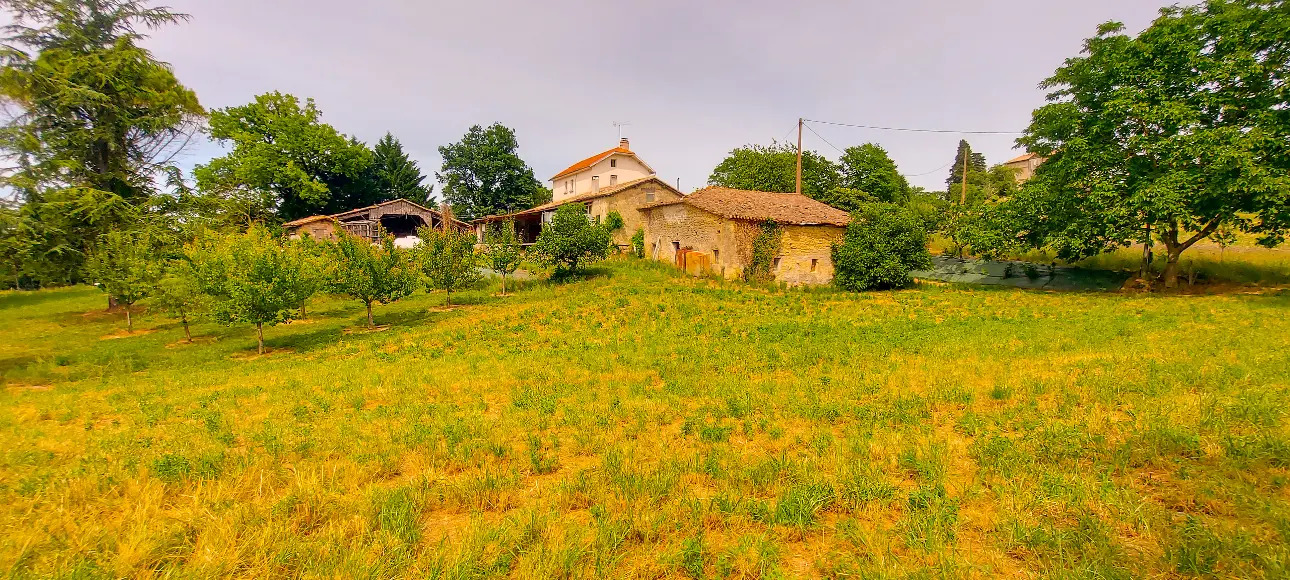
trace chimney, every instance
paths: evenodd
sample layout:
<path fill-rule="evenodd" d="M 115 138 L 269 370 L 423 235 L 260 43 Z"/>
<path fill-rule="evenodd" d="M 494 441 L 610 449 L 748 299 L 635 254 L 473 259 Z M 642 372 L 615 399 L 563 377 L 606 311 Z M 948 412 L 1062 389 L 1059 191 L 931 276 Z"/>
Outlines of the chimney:
<path fill-rule="evenodd" d="M 619 148 L 630 151 L 629 142 L 628 138 L 620 138 Z"/>

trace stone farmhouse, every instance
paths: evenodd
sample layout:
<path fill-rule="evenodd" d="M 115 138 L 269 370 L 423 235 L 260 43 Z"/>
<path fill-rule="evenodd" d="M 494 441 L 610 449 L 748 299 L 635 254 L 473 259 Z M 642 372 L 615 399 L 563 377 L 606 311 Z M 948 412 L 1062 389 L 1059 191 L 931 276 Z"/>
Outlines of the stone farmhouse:
<path fill-rule="evenodd" d="M 776 281 L 792 284 L 828 284 L 833 278 L 832 245 L 841 241 L 850 217 L 847 213 L 799 194 L 750 191 L 711 186 L 676 200 L 662 201 L 642 207 L 639 211 L 643 215 L 647 258 L 671 262 L 696 275 L 714 274 L 729 279 L 739 278 L 752 261 L 753 241 L 766 221 L 774 221 L 782 230 L 782 241 L 779 254 L 773 260 L 772 273 Z"/>
<path fill-rule="evenodd" d="M 1022 183 L 1029 180 L 1034 175 L 1035 171 L 1046 159 L 1033 153 L 1026 153 L 1002 164 L 1005 166 L 1014 169 L 1017 182 Z"/>
<path fill-rule="evenodd" d="M 656 175 L 654 170 L 642 160 L 630 149 L 629 139 L 621 138 L 618 146 L 582 160 L 555 175 L 550 179 L 553 201 L 559 202 L 587 194 L 596 193 L 601 189 Z"/>
<path fill-rule="evenodd" d="M 409 247 L 415 244 L 417 228 L 423 227 L 442 228 L 444 224 L 442 213 L 404 199 L 397 199 L 333 215 L 317 215 L 284 223 L 292 240 L 306 234 L 319 239 L 335 240 L 338 227 L 356 236 L 367 238 L 374 242 L 379 241 L 382 234 L 394 236 L 398 246 Z M 449 224 L 458 231 L 469 232 L 473 226 L 465 222 L 450 218 Z"/>

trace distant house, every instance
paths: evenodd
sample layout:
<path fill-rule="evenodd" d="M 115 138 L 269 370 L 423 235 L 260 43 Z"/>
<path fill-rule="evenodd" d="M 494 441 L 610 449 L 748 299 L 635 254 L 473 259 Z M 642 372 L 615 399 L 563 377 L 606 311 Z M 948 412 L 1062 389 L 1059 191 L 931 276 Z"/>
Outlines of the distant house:
<path fill-rule="evenodd" d="M 654 170 L 638 157 L 630 148 L 628 139 L 621 138 L 618 146 L 582 160 L 555 175 L 550 179 L 553 201 L 559 202 L 583 195 L 595 193 L 604 188 L 616 186 L 620 184 L 654 176 Z"/>
<path fill-rule="evenodd" d="M 622 247 L 628 246 L 631 237 L 642 224 L 642 216 L 637 210 L 645 205 L 681 199 L 685 195 L 663 181 L 651 175 L 610 186 L 601 187 L 594 191 L 565 197 L 531 209 L 506 215 L 490 216 L 473 221 L 478 238 L 482 244 L 488 225 L 508 220 L 513 221 L 522 244 L 535 243 L 544 223 L 548 222 L 556 209 L 563 205 L 574 203 L 583 204 L 592 220 L 604 220 L 610 212 L 617 211 L 624 219 L 624 227 L 614 232 L 614 243 Z"/>
<path fill-rule="evenodd" d="M 284 223 L 292 240 L 306 234 L 319 239 L 335 240 L 337 228 L 341 228 L 352 234 L 377 242 L 383 234 L 394 236 L 399 246 L 411 246 L 416 242 L 416 229 L 426 226 L 442 229 L 444 221 L 441 213 L 404 199 L 398 199 L 329 216 L 312 216 Z M 469 232 L 473 226 L 459 220 L 451 219 L 450 226 L 459 231 Z"/>
<path fill-rule="evenodd" d="M 1018 183 L 1023 183 L 1032 178 L 1036 169 L 1047 159 L 1032 153 L 1027 153 L 1004 163 L 1004 166 L 1014 169 L 1016 177 Z"/>
<path fill-rule="evenodd" d="M 764 222 L 773 221 L 781 227 L 783 234 L 780 252 L 773 260 L 772 274 L 777 281 L 793 284 L 825 284 L 832 280 L 831 246 L 842 238 L 850 218 L 847 213 L 802 195 L 708 187 L 679 199 L 659 201 L 641 208 L 646 236 L 647 258 L 670 262 L 695 274 L 716 274 L 728 279 L 740 278 L 752 260 L 753 242 Z"/>

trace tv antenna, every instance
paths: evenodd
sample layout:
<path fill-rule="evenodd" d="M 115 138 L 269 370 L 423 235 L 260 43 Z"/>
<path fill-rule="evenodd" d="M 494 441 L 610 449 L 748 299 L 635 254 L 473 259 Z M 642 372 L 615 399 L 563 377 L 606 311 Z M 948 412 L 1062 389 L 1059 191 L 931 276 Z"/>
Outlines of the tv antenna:
<path fill-rule="evenodd" d="M 631 124 L 630 122 L 621 122 L 615 121 L 611 124 L 616 128 L 618 135 L 618 139 L 621 139 L 622 127 L 627 126 Z"/>

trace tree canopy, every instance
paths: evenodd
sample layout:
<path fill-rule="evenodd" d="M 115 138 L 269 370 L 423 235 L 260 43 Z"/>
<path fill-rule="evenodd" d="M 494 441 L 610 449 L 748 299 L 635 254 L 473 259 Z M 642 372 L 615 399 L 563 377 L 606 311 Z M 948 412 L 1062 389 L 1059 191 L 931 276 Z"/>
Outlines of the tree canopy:
<path fill-rule="evenodd" d="M 388 132 L 374 147 L 371 171 L 376 188 L 382 201 L 403 198 L 430 207 L 437 205 L 433 192 L 434 186 L 423 184 L 426 178 L 415 161 L 406 154 L 399 140 Z"/>
<path fill-rule="evenodd" d="M 1280 244 L 1290 223 L 1290 54 L 1290 15 L 1283 1 L 1245 0 L 1212 0 L 1200 6 L 1168 7 L 1141 35 L 1129 36 L 1118 22 L 1105 23 L 1085 45 L 1084 55 L 1068 59 L 1042 86 L 1053 91 L 1018 143 L 1048 159 L 1010 204 L 1021 219 L 1019 234 L 1031 245 L 1053 247 L 1063 259 L 1077 259 L 1137 242 L 1158 241 L 1166 247 L 1165 284 L 1175 286 L 1181 253 L 1225 224 L 1258 236 L 1264 245 Z"/>
<path fill-rule="evenodd" d="M 444 199 L 462 219 L 467 221 L 489 215 L 505 214 L 535 206 L 546 192 L 534 175 L 533 171 L 518 155 L 518 143 L 514 130 L 496 123 L 486 128 L 477 125 L 472 126 L 460 141 L 438 148 L 444 162 L 436 177 L 444 186 L 442 191 Z"/>
<path fill-rule="evenodd" d="M 284 221 L 321 214 L 334 214 L 379 202 L 381 195 L 368 172 L 372 164 L 372 152 L 364 145 L 320 121 L 321 113 L 311 98 L 302 103 L 296 96 L 274 92 L 258 96 L 250 104 L 213 111 L 210 116 L 210 134 L 215 139 L 232 145 L 232 152 L 194 169 L 198 187 L 205 192 L 225 197 L 251 197 L 266 205 L 259 213 L 271 212 Z"/>
<path fill-rule="evenodd" d="M 857 190 L 867 193 L 879 202 L 894 203 L 903 203 L 908 199 L 910 186 L 905 177 L 901 175 L 895 163 L 884 148 L 874 143 L 867 143 L 845 149 L 839 161 L 841 177 L 839 183 L 841 187 Z M 856 208 L 841 208 L 851 210 Z"/>
<path fill-rule="evenodd" d="M 709 184 L 745 190 L 791 193 L 796 191 L 797 148 L 789 144 L 773 144 L 769 146 L 749 145 L 735 149 L 714 169 L 708 180 Z M 827 158 L 813 151 L 804 151 L 802 160 L 803 194 L 814 199 L 823 201 L 840 182 L 838 166 Z"/>

